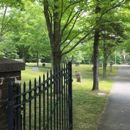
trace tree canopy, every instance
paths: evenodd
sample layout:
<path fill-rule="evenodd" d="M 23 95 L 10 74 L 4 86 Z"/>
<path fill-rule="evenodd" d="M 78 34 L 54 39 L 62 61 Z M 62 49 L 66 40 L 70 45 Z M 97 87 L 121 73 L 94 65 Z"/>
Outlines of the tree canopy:
<path fill-rule="evenodd" d="M 0 48 L 1 52 L 0 55 L 5 56 L 11 58 L 22 58 L 26 60 L 26 56 L 28 55 L 37 57 L 37 61 L 42 56 L 48 56 L 52 57 L 53 67 L 57 66 L 57 64 L 60 64 L 63 59 L 67 59 L 73 57 L 75 62 L 80 62 L 87 59 L 92 59 L 94 67 L 94 79 L 93 90 L 98 89 L 98 63 L 100 55 L 104 57 L 104 67 L 107 63 L 107 59 L 113 52 L 117 47 L 122 46 L 121 51 L 125 50 L 126 52 L 130 52 L 129 43 L 129 38 L 130 6 L 129 8 L 130 3 L 129 0 L 113 0 L 115 1 L 107 0 L 100 0 L 102 1 L 94 0 L 44 0 L 0 0 L 0 44 L 1 44 Z M 77 57 L 74 56 L 77 55 Z"/>

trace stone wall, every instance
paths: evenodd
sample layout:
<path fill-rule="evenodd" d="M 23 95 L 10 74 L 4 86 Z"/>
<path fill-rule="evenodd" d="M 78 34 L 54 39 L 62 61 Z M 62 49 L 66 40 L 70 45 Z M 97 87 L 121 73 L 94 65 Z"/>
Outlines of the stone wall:
<path fill-rule="evenodd" d="M 24 70 L 25 69 L 25 65 L 24 63 L 11 60 L 5 59 L 7 58 L 1 58 L 0 56 L 0 130 L 7 130 L 8 128 L 8 109 L 6 105 L 3 105 L 4 102 L 7 101 L 8 97 L 8 86 L 10 81 L 16 82 L 16 79 L 20 81 L 21 79 L 21 70 Z"/>

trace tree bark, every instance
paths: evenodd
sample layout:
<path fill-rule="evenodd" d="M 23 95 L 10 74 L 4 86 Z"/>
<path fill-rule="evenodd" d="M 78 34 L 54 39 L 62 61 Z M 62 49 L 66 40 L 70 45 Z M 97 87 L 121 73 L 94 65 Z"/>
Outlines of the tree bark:
<path fill-rule="evenodd" d="M 99 76 L 98 63 L 98 52 L 99 38 L 99 30 L 97 29 L 95 30 L 94 39 L 94 48 L 93 55 L 94 59 L 93 62 L 93 86 L 92 90 L 98 90 L 99 88 Z"/>
<path fill-rule="evenodd" d="M 99 40 L 100 34 L 99 36 L 100 31 L 98 26 L 95 30 L 94 34 L 94 38 L 93 53 L 93 86 L 92 90 L 98 90 L 99 88 L 99 71 L 98 68 L 99 70 L 98 63 L 98 52 Z M 98 14 L 99 13 L 101 9 L 98 5 L 98 2 L 95 10 L 95 14 Z M 98 15 L 97 18 L 96 23 L 98 23 Z"/>
<path fill-rule="evenodd" d="M 110 72 L 112 72 L 112 63 L 110 63 Z"/>
<path fill-rule="evenodd" d="M 0 40 L 2 40 L 3 33 L 4 29 L 4 23 L 5 25 L 4 21 L 5 23 L 5 18 L 7 10 L 8 7 L 5 7 L 2 19 L 0 32 Z"/>
<path fill-rule="evenodd" d="M 59 64 L 60 66 L 62 56 L 62 52 L 60 50 L 58 51 L 54 51 L 52 52 L 52 56 L 53 68 L 56 68 Z"/>
<path fill-rule="evenodd" d="M 108 57 L 104 56 L 103 65 L 103 78 L 106 78 L 106 70 L 107 62 L 107 58 Z"/>
<path fill-rule="evenodd" d="M 36 60 L 37 64 L 37 68 L 39 65 L 39 54 L 37 50 L 36 54 L 36 58 L 37 62 Z"/>
<path fill-rule="evenodd" d="M 103 49 L 103 78 L 106 78 L 106 72 L 107 60 L 108 56 L 106 55 L 108 55 L 106 45 L 105 47 L 105 42 L 104 40 Z"/>
<path fill-rule="evenodd" d="M 60 48 L 61 39 L 60 28 L 60 12 L 56 11 L 59 9 L 58 3 L 57 5 L 58 0 L 54 0 L 54 8 L 51 13 L 49 6 L 49 2 L 48 0 L 44 0 L 44 13 L 46 21 L 47 29 L 48 29 L 48 33 L 50 41 L 52 56 L 52 67 L 54 72 L 55 78 L 54 89 L 54 93 L 57 94 L 60 92 L 60 87 L 62 86 L 61 83 L 62 83 L 60 79 L 59 81 L 56 80 L 58 76 L 58 72 L 60 68 L 60 65 L 62 56 L 62 52 Z"/>
<path fill-rule="evenodd" d="M 46 21 L 48 32 L 50 41 L 52 56 L 52 64 L 54 69 L 57 65 L 60 65 L 62 56 L 62 53 L 60 49 L 61 38 L 60 29 L 60 22 L 59 17 L 60 13 L 61 12 L 55 11 L 59 9 L 58 5 L 55 4 L 54 6 L 54 10 L 53 10 L 52 14 L 50 14 L 49 8 L 49 4 L 47 0 L 45 0 L 44 3 L 44 13 Z M 51 20 L 50 15 L 52 15 L 53 15 L 53 19 L 52 19 Z M 59 0 L 54 0 L 54 4 L 55 3 Z M 51 21 L 53 20 L 53 22 Z"/>

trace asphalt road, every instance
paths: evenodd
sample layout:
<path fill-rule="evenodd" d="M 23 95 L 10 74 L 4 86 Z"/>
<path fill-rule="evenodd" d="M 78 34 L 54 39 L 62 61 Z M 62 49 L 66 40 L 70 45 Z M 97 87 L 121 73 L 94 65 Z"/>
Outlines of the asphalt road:
<path fill-rule="evenodd" d="M 113 87 L 108 98 L 108 100 L 106 104 L 106 107 L 99 122 L 99 124 L 97 130 L 130 130 L 130 66 L 126 65 L 124 66 L 119 66 L 119 69 L 118 74 L 114 79 L 113 77 L 114 81 Z"/>

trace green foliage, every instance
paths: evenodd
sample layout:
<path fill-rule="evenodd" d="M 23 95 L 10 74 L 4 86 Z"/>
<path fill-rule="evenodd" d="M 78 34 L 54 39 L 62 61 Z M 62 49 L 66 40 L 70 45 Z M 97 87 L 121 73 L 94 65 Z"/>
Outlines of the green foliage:
<path fill-rule="evenodd" d="M 5 6 L 5 5 L 9 7 L 12 7 L 21 8 L 22 10 L 23 6 L 22 0 L 0 0 L 0 6 Z"/>
<path fill-rule="evenodd" d="M 42 56 L 41 58 L 41 62 L 44 63 L 50 63 L 52 59 L 50 55 L 46 56 Z"/>
<path fill-rule="evenodd" d="M 80 51 L 76 51 L 74 54 L 73 62 L 74 60 L 75 64 L 76 62 L 81 63 L 84 59 L 84 57 L 82 51 L 78 50 Z"/>
<path fill-rule="evenodd" d="M 39 58 L 41 54 L 42 56 L 44 51 L 44 55 L 48 55 L 50 53 L 50 49 L 49 41 L 48 37 L 46 33 L 46 29 L 45 22 L 43 14 L 43 10 L 41 6 L 36 3 L 33 3 L 29 1 L 23 1 L 24 5 L 24 10 L 18 9 L 20 8 L 15 8 L 13 7 L 8 10 L 4 18 L 3 24 L 3 29 L 4 27 L 2 38 L 5 41 L 2 41 L 2 42 L 10 44 L 12 43 L 15 47 L 17 51 L 13 51 L 16 52 L 16 55 L 19 54 L 20 58 L 24 58 L 24 60 L 27 54 L 28 54 L 32 56 L 38 54 L 38 56 Z M 1 16 L 0 21 L 2 21 L 3 19 L 4 14 L 1 14 L 2 18 Z M 8 49 L 10 49 L 9 47 Z M 40 15 L 37 15 L 38 14 Z"/>
<path fill-rule="evenodd" d="M 13 42 L 13 41 L 10 37 L 14 36 L 14 34 L 10 32 L 11 33 L 6 33 L 2 38 L 5 40 L 0 41 L 0 46 L 1 44 L 0 50 L 3 56 L 7 57 L 8 58 L 14 59 L 19 58 L 18 53 L 18 51 L 16 47 Z"/>
<path fill-rule="evenodd" d="M 122 64 L 123 63 L 123 59 L 122 55 L 120 51 L 116 52 L 113 53 L 115 54 L 111 55 L 112 58 L 112 62 L 115 64 Z"/>

